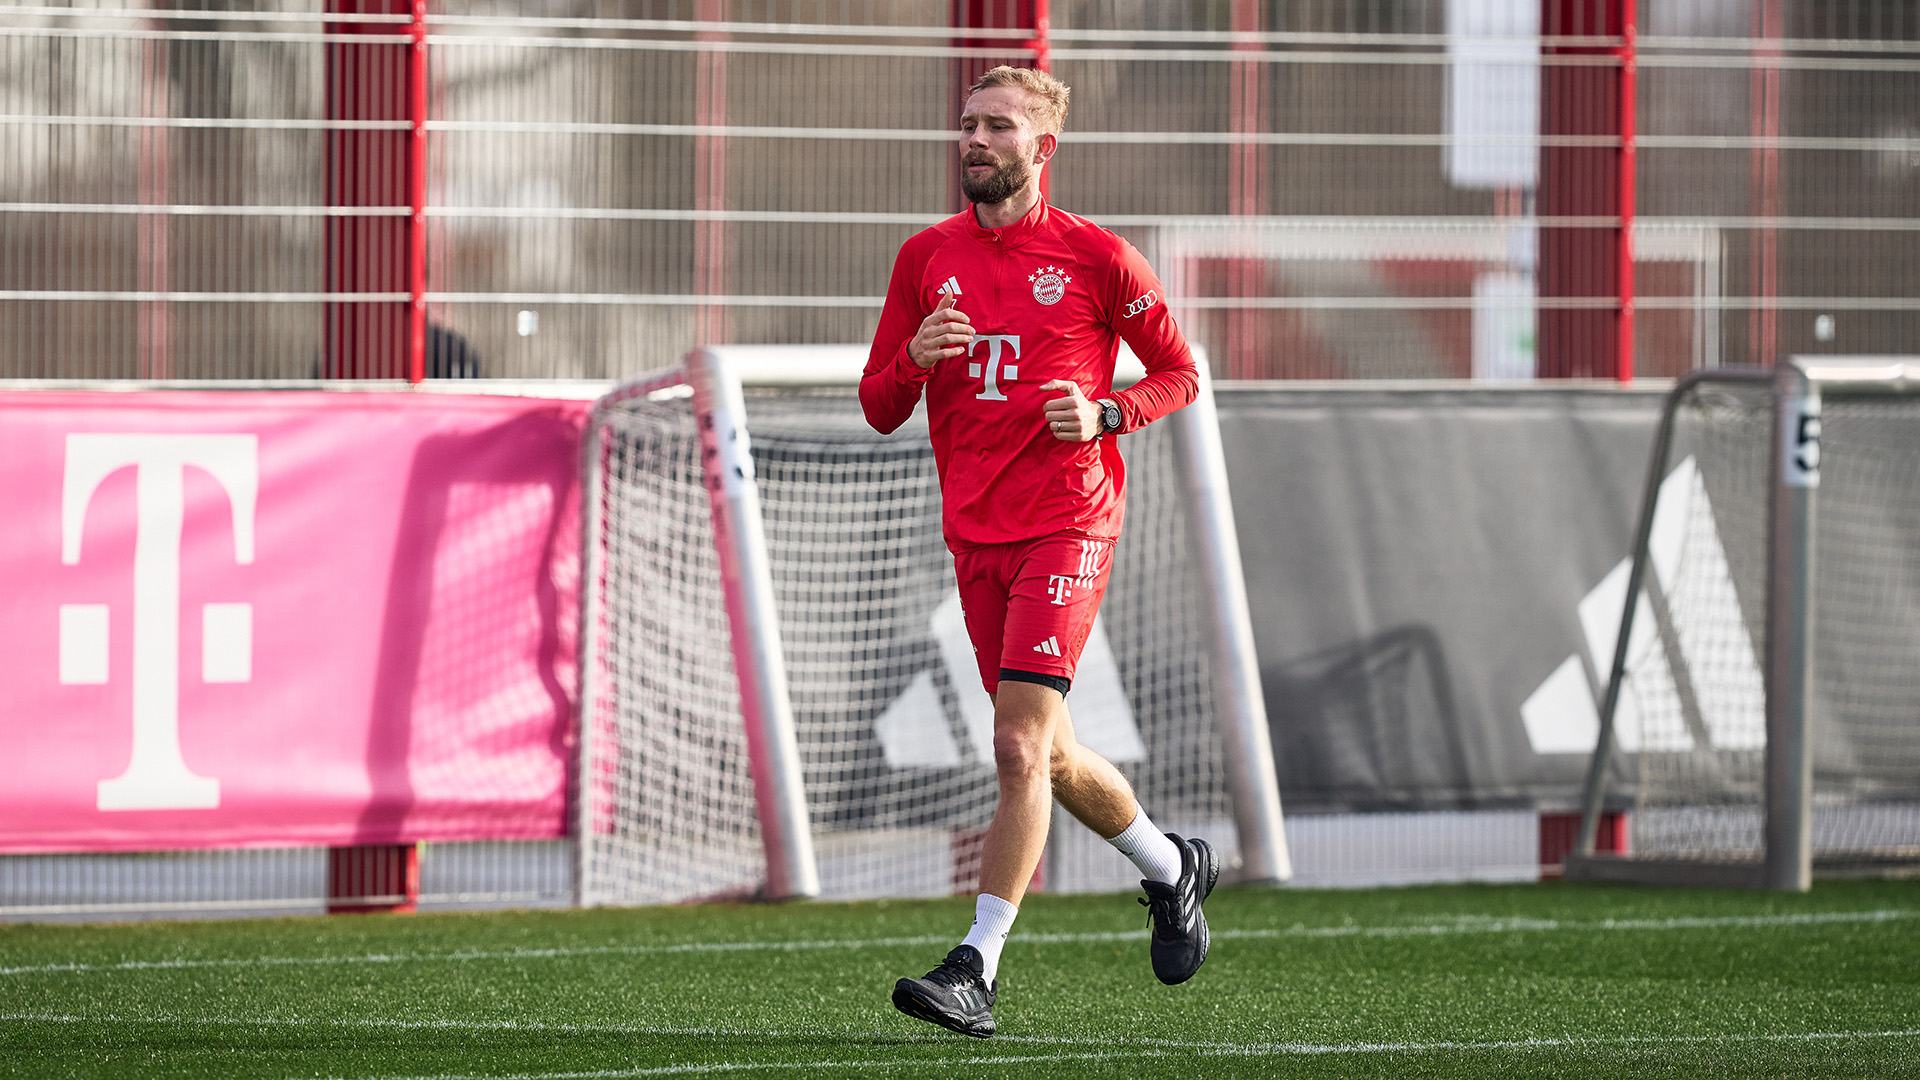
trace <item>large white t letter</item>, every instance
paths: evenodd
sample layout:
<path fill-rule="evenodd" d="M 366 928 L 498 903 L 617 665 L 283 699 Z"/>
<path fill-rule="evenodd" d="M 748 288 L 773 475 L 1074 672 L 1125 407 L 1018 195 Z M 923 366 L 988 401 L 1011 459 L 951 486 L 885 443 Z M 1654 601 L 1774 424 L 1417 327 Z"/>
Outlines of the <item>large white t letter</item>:
<path fill-rule="evenodd" d="M 969 377 L 984 378 L 984 389 L 976 395 L 976 399 L 1002 401 L 1008 400 L 1000 388 L 1001 379 L 1011 382 L 1018 380 L 1018 367 L 1011 363 L 1002 364 L 1002 344 L 1010 345 L 1015 361 L 1020 357 L 1020 338 L 1016 335 L 978 335 L 967 345 L 970 358 L 980 341 L 987 341 L 989 348 L 989 355 L 984 370 L 979 362 L 969 363 Z"/>
<path fill-rule="evenodd" d="M 250 565 L 254 558 L 254 520 L 258 481 L 256 435 L 71 434 L 67 438 L 62 507 L 62 563 L 79 563 L 84 519 L 95 490 L 109 474 L 130 465 L 136 468 L 136 508 L 133 598 L 132 755 L 124 774 L 98 783 L 97 804 L 99 810 L 210 809 L 219 806 L 219 780 L 193 774 L 182 758 L 179 736 L 179 647 L 181 548 L 185 506 L 184 469 L 190 465 L 208 472 L 225 490 L 230 501 L 236 562 Z M 99 638 L 104 648 L 105 620 L 101 611 Z M 105 681 L 104 659 L 97 665 L 100 683 Z M 230 612 L 222 621 L 235 623 Z"/>

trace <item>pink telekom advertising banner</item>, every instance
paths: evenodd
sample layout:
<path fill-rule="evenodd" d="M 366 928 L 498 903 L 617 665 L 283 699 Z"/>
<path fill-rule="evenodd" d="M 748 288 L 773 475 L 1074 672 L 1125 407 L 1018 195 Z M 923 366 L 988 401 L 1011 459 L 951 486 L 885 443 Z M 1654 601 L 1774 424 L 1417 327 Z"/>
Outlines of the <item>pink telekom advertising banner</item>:
<path fill-rule="evenodd" d="M 578 579 L 577 464 L 588 402 L 411 393 L 221 392 L 0 393 L 0 824 L 0 852 L 105 851 L 554 837 L 564 833 Z"/>

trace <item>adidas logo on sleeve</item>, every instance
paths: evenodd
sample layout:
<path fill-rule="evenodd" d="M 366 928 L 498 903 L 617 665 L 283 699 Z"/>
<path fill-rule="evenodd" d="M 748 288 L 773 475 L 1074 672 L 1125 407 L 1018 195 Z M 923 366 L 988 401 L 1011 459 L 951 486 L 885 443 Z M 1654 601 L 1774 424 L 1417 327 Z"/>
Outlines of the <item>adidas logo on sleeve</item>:
<path fill-rule="evenodd" d="M 1056 657 L 1063 655 L 1056 636 L 1051 636 L 1046 640 L 1033 647 L 1033 651 Z"/>

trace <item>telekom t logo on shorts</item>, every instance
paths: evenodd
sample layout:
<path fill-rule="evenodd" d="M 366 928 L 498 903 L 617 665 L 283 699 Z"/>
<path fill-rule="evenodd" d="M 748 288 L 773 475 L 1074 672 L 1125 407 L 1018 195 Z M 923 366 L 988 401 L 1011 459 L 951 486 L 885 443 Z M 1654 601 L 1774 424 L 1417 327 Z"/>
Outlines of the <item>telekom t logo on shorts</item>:
<path fill-rule="evenodd" d="M 247 565 L 254 560 L 254 523 L 258 484 L 256 435 L 74 434 L 67 436 L 62 505 L 62 563 L 78 565 L 86 512 L 100 483 L 127 465 L 136 468 L 136 514 L 132 613 L 132 755 L 124 774 L 98 782 L 97 808 L 104 810 L 211 809 L 220 805 L 219 780 L 194 774 L 183 761 L 179 736 L 181 548 L 185 510 L 184 471 L 189 465 L 207 472 L 223 487 L 230 503 L 236 563 Z M 108 684 L 109 610 L 105 604 L 61 604 L 59 611 L 59 676 L 62 684 Z M 202 677 L 209 683 L 243 683 L 251 680 L 252 608 L 247 603 L 208 603 L 202 607 Z"/>
<path fill-rule="evenodd" d="M 968 356 L 972 358 L 981 342 L 988 343 L 988 356 L 985 364 L 976 361 L 968 364 L 969 377 L 984 378 L 984 389 L 976 395 L 976 399 L 1000 401 L 1008 400 L 1000 389 L 1000 380 L 1018 381 L 1018 368 L 1014 363 L 1002 363 L 1003 346 L 1010 346 L 1013 360 L 1020 358 L 1020 339 L 1018 335 L 978 335 L 968 344 Z"/>
<path fill-rule="evenodd" d="M 1057 606 L 1064 606 L 1067 599 L 1072 597 L 1072 587 L 1081 582 L 1078 576 L 1053 574 L 1049 576 L 1049 584 L 1048 588 L 1053 604 Z"/>

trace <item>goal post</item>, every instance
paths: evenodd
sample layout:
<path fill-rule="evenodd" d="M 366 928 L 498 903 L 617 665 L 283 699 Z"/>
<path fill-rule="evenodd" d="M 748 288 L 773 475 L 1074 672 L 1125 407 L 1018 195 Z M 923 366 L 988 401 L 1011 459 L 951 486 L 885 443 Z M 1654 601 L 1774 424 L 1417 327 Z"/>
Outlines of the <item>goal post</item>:
<path fill-rule="evenodd" d="M 1920 670 L 1920 618 L 1911 602 L 1920 588 L 1920 358 L 1795 357 L 1772 369 L 1712 369 L 1681 380 L 1666 399 L 1652 452 L 1595 749 L 1585 780 L 1581 837 L 1565 873 L 1569 878 L 1804 891 L 1816 872 L 1866 873 L 1920 862 Z M 1617 778 L 1632 786 L 1627 855 L 1595 853 L 1597 824 Z M 1633 734 L 1632 762 L 1620 753 L 1625 734 Z"/>
<path fill-rule="evenodd" d="M 583 576 L 580 746 L 575 797 L 576 871 L 576 903 L 586 907 L 601 901 L 596 885 L 606 877 L 587 842 L 611 809 L 598 805 L 595 733 L 608 690 L 602 658 L 608 640 L 606 575 L 622 571 L 607 558 L 608 499 L 603 498 L 609 473 L 606 413 L 638 400 L 687 398 L 697 434 L 699 473 L 710 503 L 712 544 L 724 607 L 765 867 L 760 895 L 769 900 L 818 896 L 819 877 L 810 834 L 792 714 L 740 379 L 725 356 L 712 350 L 696 350 L 679 365 L 625 383 L 596 404 L 586 433 L 583 469 Z"/>
<path fill-rule="evenodd" d="M 585 438 L 581 696 L 574 808 L 579 902 L 584 905 L 669 902 L 707 897 L 943 895 L 971 890 L 980 839 L 994 803 L 990 709 L 972 671 L 941 531 L 938 490 L 923 411 L 901 431 L 883 437 L 866 426 L 854 392 L 866 353 L 858 346 L 761 346 L 697 349 L 680 364 L 622 385 L 597 404 Z M 1283 882 L 1291 872 L 1211 389 L 1203 370 L 1201 400 L 1120 443 L 1130 463 L 1129 513 L 1107 606 L 1070 703 L 1083 742 L 1110 747 L 1157 821 L 1226 821 L 1242 881 Z M 1124 353 L 1120 385 L 1143 373 Z"/>
<path fill-rule="evenodd" d="M 1216 720 L 1227 757 L 1243 861 L 1241 881 L 1281 884 L 1293 877 L 1286 843 L 1269 727 L 1258 666 L 1209 364 L 1201 357 L 1197 363 L 1200 385 L 1195 401 L 1165 420 L 1174 430 L 1188 511 L 1195 535 L 1195 570 L 1207 615 L 1205 626 L 1216 687 Z"/>

